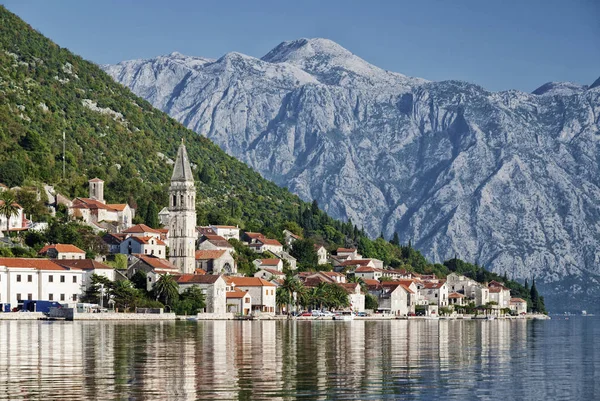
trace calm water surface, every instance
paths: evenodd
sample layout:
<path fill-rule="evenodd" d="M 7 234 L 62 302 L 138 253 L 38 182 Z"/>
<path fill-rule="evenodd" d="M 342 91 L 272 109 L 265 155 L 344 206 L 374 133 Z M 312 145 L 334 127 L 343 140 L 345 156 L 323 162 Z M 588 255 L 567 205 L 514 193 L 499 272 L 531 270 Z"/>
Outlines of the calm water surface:
<path fill-rule="evenodd" d="M 600 319 L 589 317 L 547 321 L 367 321 L 341 322 L 326 321 L 278 322 L 166 322 L 154 323 L 0 321 L 0 399 L 265 399 L 424 399 L 463 400 L 476 399 L 535 400 L 600 400 L 600 344 L 595 341 L 600 329 Z"/>

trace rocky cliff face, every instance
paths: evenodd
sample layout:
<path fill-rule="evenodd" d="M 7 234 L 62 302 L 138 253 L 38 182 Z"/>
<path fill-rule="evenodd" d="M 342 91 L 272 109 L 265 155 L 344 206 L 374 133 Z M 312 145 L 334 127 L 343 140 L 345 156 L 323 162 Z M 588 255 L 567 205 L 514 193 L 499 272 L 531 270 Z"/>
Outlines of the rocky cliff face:
<path fill-rule="evenodd" d="M 578 299 L 596 295 L 600 264 L 600 85 L 586 87 L 568 83 L 547 83 L 531 94 L 515 91 L 493 93 L 473 84 L 455 81 L 431 82 L 383 70 L 370 64 L 331 41 L 322 39 L 302 39 L 280 44 L 260 60 L 234 52 L 215 60 L 186 56 L 176 53 L 154 59 L 128 61 L 104 67 L 115 79 L 200 134 L 207 137 L 272 180 L 309 200 L 315 198 L 326 212 L 341 219 L 349 218 L 374 236 L 381 231 L 389 238 L 396 230 L 404 243 L 410 241 L 432 259 L 440 262 L 455 255 L 516 278 L 537 277 L 559 293 L 576 291 Z"/>

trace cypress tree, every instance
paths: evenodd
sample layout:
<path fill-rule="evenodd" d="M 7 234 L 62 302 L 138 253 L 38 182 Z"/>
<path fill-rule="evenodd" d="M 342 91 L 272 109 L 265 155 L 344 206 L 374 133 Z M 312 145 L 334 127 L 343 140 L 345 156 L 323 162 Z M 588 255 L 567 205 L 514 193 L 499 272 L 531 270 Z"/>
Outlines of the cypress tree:
<path fill-rule="evenodd" d="M 146 224 L 147 225 L 152 228 L 158 228 L 159 224 L 158 219 L 158 212 L 156 204 L 152 199 L 148 204 L 145 217 L 144 219 Z"/>
<path fill-rule="evenodd" d="M 538 312 L 540 311 L 539 298 L 539 294 L 536 287 L 535 282 L 535 278 L 533 278 L 530 292 L 530 296 L 532 304 L 532 311 L 534 312 Z"/>
<path fill-rule="evenodd" d="M 397 232 L 394 232 L 394 234 L 392 240 L 389 242 L 394 245 L 399 246 L 400 244 L 399 236 Z"/>

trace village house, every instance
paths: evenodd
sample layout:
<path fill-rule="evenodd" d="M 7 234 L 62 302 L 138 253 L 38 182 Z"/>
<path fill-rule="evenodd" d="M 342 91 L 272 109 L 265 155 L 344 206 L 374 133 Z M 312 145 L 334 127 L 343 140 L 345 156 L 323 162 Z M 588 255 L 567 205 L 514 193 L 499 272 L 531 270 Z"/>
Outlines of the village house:
<path fill-rule="evenodd" d="M 346 260 L 361 259 L 362 259 L 362 257 L 355 248 L 338 248 L 336 251 L 336 255 L 338 258 L 342 258 Z"/>
<path fill-rule="evenodd" d="M 9 231 L 22 231 L 26 229 L 24 210 L 18 203 L 14 202 L 15 203 L 11 204 L 17 208 L 17 213 L 9 218 Z M 0 232 L 6 231 L 7 227 L 7 220 L 5 215 L 0 215 Z M 4 205 L 4 201 L 0 200 L 0 206 Z"/>
<path fill-rule="evenodd" d="M 147 290 L 150 291 L 158 279 L 163 275 L 168 274 L 172 275 L 179 274 L 179 269 L 166 259 L 155 256 L 137 254 L 128 255 L 128 268 L 126 274 L 127 279 L 131 279 L 137 271 L 144 271 L 147 275 Z"/>
<path fill-rule="evenodd" d="M 314 247 L 317 254 L 318 259 L 317 264 L 320 265 L 324 265 L 328 263 L 328 254 L 326 248 L 322 245 L 315 244 Z"/>
<path fill-rule="evenodd" d="M 205 234 L 201 238 L 198 245 L 198 250 L 224 250 L 229 252 L 232 256 L 236 249 L 223 237 L 216 235 Z"/>
<path fill-rule="evenodd" d="M 68 215 L 72 218 L 78 218 L 88 225 L 97 230 L 102 229 L 111 229 L 116 226 L 117 231 L 130 227 L 136 211 L 126 204 L 106 204 L 104 200 L 104 181 L 98 178 L 95 178 L 88 181 L 89 187 L 89 198 L 75 198 L 68 208 Z"/>
<path fill-rule="evenodd" d="M 286 275 L 281 271 L 274 269 L 266 267 L 261 267 L 254 275 L 254 277 L 256 277 L 260 278 L 264 280 L 271 281 L 274 279 L 277 280 L 281 280 L 285 279 Z"/>
<path fill-rule="evenodd" d="M 393 281 L 391 282 L 385 282 L 377 285 L 375 284 L 368 285 L 369 291 L 370 294 L 376 296 L 378 300 L 378 311 L 384 313 L 400 316 L 407 316 L 411 313 L 414 313 L 414 302 L 411 296 L 415 293 L 409 286 L 400 282 Z"/>
<path fill-rule="evenodd" d="M 227 299 L 226 296 L 228 286 L 223 276 L 219 275 L 207 275 L 185 274 L 175 276 L 175 279 L 179 286 L 180 293 L 193 286 L 199 287 L 205 297 L 205 304 L 206 302 L 205 312 L 214 314 L 218 316 L 223 316 L 226 312 Z"/>
<path fill-rule="evenodd" d="M 76 303 L 84 291 L 91 275 L 98 274 L 113 279 L 114 269 L 97 262 L 79 266 L 69 264 L 75 262 L 81 263 L 85 260 L 56 260 L 21 258 L 0 258 L 0 303 L 5 311 L 15 307 L 24 300 L 45 300 L 69 303 Z"/>
<path fill-rule="evenodd" d="M 127 234 L 116 234 L 106 233 L 102 238 L 102 239 L 108 248 L 108 252 L 111 254 L 115 254 L 120 253 L 120 246 L 124 239 L 126 238 Z"/>
<path fill-rule="evenodd" d="M 242 240 L 248 244 L 252 244 L 259 240 L 259 239 L 263 239 L 267 238 L 261 233 L 253 232 L 244 232 L 242 236 Z"/>
<path fill-rule="evenodd" d="M 509 302 L 510 308 L 515 314 L 519 315 L 523 315 L 527 313 L 527 301 L 524 300 L 520 298 L 511 298 Z"/>
<path fill-rule="evenodd" d="M 122 232 L 122 234 L 125 234 L 126 238 L 131 236 L 140 237 L 153 237 L 157 239 L 161 239 L 162 233 L 158 230 L 150 227 L 144 224 L 138 224 L 133 226 L 132 226 Z"/>
<path fill-rule="evenodd" d="M 302 239 L 302 237 L 298 235 L 297 235 L 290 231 L 284 228 L 283 233 L 285 240 L 285 244 L 289 247 L 291 247 L 293 243 L 294 242 L 298 240 Z"/>
<path fill-rule="evenodd" d="M 416 283 L 418 291 L 419 296 L 421 299 L 426 300 L 431 304 L 436 305 L 439 307 L 444 307 L 448 306 L 448 288 L 445 280 L 437 280 L 432 281 L 419 281 Z"/>
<path fill-rule="evenodd" d="M 257 313 L 274 314 L 276 309 L 276 287 L 274 284 L 260 278 L 254 277 L 228 277 L 228 283 L 232 289 L 237 289 L 249 292 L 252 298 L 252 313 Z"/>
<path fill-rule="evenodd" d="M 70 244 L 55 244 L 44 246 L 38 253 L 39 255 L 47 257 L 51 259 L 85 259 L 86 253 L 82 250 L 74 245 Z"/>
<path fill-rule="evenodd" d="M 256 267 L 257 269 L 266 268 L 267 268 L 279 271 L 279 272 L 283 271 L 283 261 L 280 259 L 274 258 L 270 258 L 272 259 L 257 259 L 253 261 L 253 263 Z"/>
<path fill-rule="evenodd" d="M 236 263 L 230 252 L 220 249 L 222 250 L 197 250 L 195 253 L 196 269 L 201 269 L 207 273 L 218 274 L 233 274 L 237 273 Z"/>
<path fill-rule="evenodd" d="M 198 238 L 198 240 L 202 239 L 203 236 L 208 235 L 217 235 L 210 226 L 198 226 L 196 227 L 196 231 Z"/>
<path fill-rule="evenodd" d="M 360 284 L 356 283 L 337 283 L 341 286 L 348 292 L 348 297 L 350 305 L 348 309 L 355 312 L 365 312 L 365 296 L 362 291 Z"/>
<path fill-rule="evenodd" d="M 135 236 L 131 236 L 120 243 L 119 253 L 128 255 L 135 254 L 139 254 L 155 256 L 162 258 L 166 257 L 166 244 L 161 240 L 153 236 L 143 237 Z"/>
<path fill-rule="evenodd" d="M 375 269 L 375 265 L 371 259 L 353 259 L 345 260 L 340 262 L 340 261 L 336 259 L 332 259 L 333 264 L 335 271 L 347 271 L 356 269 L 362 267 L 367 267 Z"/>
<path fill-rule="evenodd" d="M 170 214 L 169 213 L 168 207 L 164 207 L 159 211 L 158 216 L 159 224 L 164 227 L 168 227 L 169 223 Z"/>
<path fill-rule="evenodd" d="M 224 238 L 227 240 L 231 239 L 240 240 L 239 231 L 240 231 L 239 227 L 234 226 L 222 225 L 211 225 L 210 227 L 215 234 Z"/>
<path fill-rule="evenodd" d="M 488 284 L 489 296 L 489 302 L 496 302 L 499 309 L 509 308 L 511 299 L 510 290 L 501 283 L 496 281 L 492 281 Z"/>
<path fill-rule="evenodd" d="M 249 292 L 240 290 L 241 289 L 234 289 L 236 290 L 226 292 L 226 307 L 228 313 L 232 313 L 238 315 L 246 316 L 251 314 L 252 310 L 252 298 Z"/>
<path fill-rule="evenodd" d="M 287 261 L 289 265 L 289 269 L 294 270 L 298 269 L 297 268 L 297 262 L 296 258 L 295 258 L 285 251 L 283 251 L 278 254 L 274 255 L 278 258 L 283 261 Z"/>
<path fill-rule="evenodd" d="M 276 255 L 283 252 L 283 245 L 278 241 L 274 239 L 261 238 L 256 240 L 257 241 L 248 245 L 248 246 L 258 253 L 262 253 L 268 251 Z"/>

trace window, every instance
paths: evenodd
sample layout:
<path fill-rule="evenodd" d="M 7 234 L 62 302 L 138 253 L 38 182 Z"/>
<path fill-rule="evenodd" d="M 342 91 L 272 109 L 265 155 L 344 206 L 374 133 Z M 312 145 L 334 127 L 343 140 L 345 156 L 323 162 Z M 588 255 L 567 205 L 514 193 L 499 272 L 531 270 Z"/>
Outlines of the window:
<path fill-rule="evenodd" d="M 152 278 L 150 277 L 148 277 L 148 282 L 152 283 L 150 282 L 152 282 Z"/>
<path fill-rule="evenodd" d="M 53 282 L 53 275 L 49 275 L 48 278 L 48 282 Z"/>
<path fill-rule="evenodd" d="M 65 277 L 66 276 L 62 275 L 60 277 L 60 282 L 63 283 L 65 282 Z"/>
<path fill-rule="evenodd" d="M 65 294 L 61 294 L 60 296 L 60 300 L 63 301 L 65 300 Z"/>
<path fill-rule="evenodd" d="M 158 253 L 160 255 L 161 255 L 161 251 L 159 248 Z"/>
<path fill-rule="evenodd" d="M 20 293 L 16 294 L 17 296 L 17 301 L 20 302 L 22 298 L 22 297 Z"/>
<path fill-rule="evenodd" d="M 61 259 L 66 259 L 66 255 L 62 255 Z"/>
<path fill-rule="evenodd" d="M 72 280 L 73 278 L 72 282 L 73 280 L 73 283 L 77 283 L 77 277 L 75 276 L 73 276 Z"/>
<path fill-rule="evenodd" d="M 244 302 L 246 303 L 250 303 L 250 299 L 249 298 L 245 298 Z"/>
<path fill-rule="evenodd" d="M 27 277 L 27 281 L 30 282 L 32 282 L 32 275 L 28 275 Z"/>
<path fill-rule="evenodd" d="M 53 301 L 54 299 L 53 294 L 49 294 L 48 297 L 49 301 Z"/>
<path fill-rule="evenodd" d="M 21 276 L 19 273 L 16 277 L 16 281 L 19 282 L 21 282 Z"/>
<path fill-rule="evenodd" d="M 144 254 L 147 254 L 148 252 L 148 250 L 146 249 L 144 249 Z"/>
<path fill-rule="evenodd" d="M 32 295 L 30 292 L 27 297 L 29 299 L 27 300 L 32 300 L 33 298 L 32 299 Z"/>
<path fill-rule="evenodd" d="M 72 299 L 73 301 L 77 301 L 77 294 L 73 294 Z"/>

